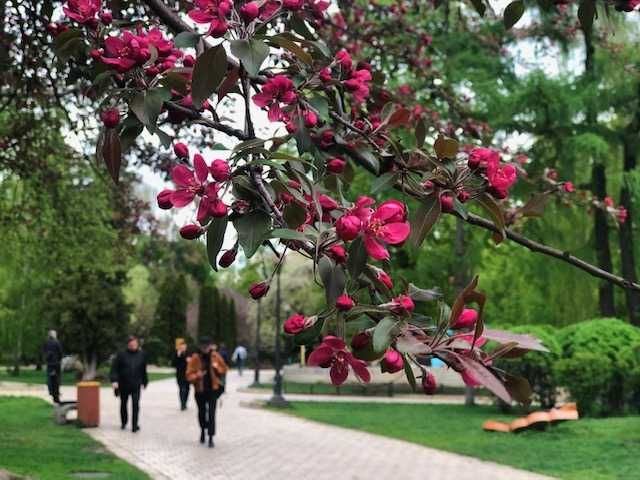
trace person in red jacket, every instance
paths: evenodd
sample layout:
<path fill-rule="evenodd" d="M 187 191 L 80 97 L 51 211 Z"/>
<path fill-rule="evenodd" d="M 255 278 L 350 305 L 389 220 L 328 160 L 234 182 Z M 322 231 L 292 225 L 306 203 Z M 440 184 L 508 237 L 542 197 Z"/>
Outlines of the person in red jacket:
<path fill-rule="evenodd" d="M 194 385 L 199 424 L 201 430 L 200 443 L 205 443 L 205 429 L 208 435 L 208 444 L 210 448 L 214 447 L 213 438 L 215 434 L 216 425 L 215 418 L 217 401 L 224 391 L 224 378 L 228 368 L 223 358 L 215 349 L 212 341 L 207 337 L 202 337 L 199 342 L 199 351 L 190 356 L 187 364 L 186 377 L 188 381 Z"/>

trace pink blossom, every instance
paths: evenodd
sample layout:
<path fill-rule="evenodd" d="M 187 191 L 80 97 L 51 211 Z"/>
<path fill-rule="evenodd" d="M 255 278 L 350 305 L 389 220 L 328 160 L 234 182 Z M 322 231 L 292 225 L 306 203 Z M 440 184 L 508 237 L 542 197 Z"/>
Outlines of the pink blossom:
<path fill-rule="evenodd" d="M 404 366 L 404 361 L 402 356 L 397 350 L 389 348 L 386 352 L 381 362 L 381 366 L 382 372 L 391 373 L 395 373 L 403 370 Z"/>
<path fill-rule="evenodd" d="M 478 319 L 478 312 L 474 309 L 464 308 L 454 323 L 450 328 L 459 329 L 465 329 L 470 328 L 474 326 Z"/>
<path fill-rule="evenodd" d="M 383 270 L 379 270 L 377 273 L 377 279 L 382 283 L 390 290 L 392 290 L 394 285 L 393 284 L 391 277 L 385 272 Z"/>
<path fill-rule="evenodd" d="M 215 180 L 219 182 L 224 182 L 230 180 L 230 167 L 227 161 L 219 159 L 215 159 L 212 163 L 209 168 L 210 173 Z"/>
<path fill-rule="evenodd" d="M 322 82 L 327 83 L 331 81 L 332 80 L 331 69 L 327 67 L 324 68 L 319 71 L 319 77 Z"/>
<path fill-rule="evenodd" d="M 351 56 L 344 48 L 336 53 L 335 60 L 336 58 L 337 63 L 341 66 L 344 71 L 349 72 L 351 71 L 353 63 Z"/>
<path fill-rule="evenodd" d="M 189 150 L 188 146 L 183 143 L 180 143 L 180 142 L 175 144 L 173 148 L 175 155 L 179 158 L 188 158 L 189 156 Z"/>
<path fill-rule="evenodd" d="M 499 162 L 500 158 L 500 154 L 496 151 L 488 148 L 481 147 L 477 148 L 473 148 L 469 154 L 468 163 L 469 168 L 474 170 L 478 168 L 485 168 L 488 162 Z"/>
<path fill-rule="evenodd" d="M 103 63 L 116 67 L 119 72 L 125 72 L 132 68 L 139 63 L 144 63 L 148 57 L 148 51 L 143 50 L 139 40 L 131 32 L 125 31 L 121 37 L 108 36 L 105 40 L 105 53 L 101 58 Z"/>
<path fill-rule="evenodd" d="M 369 255 L 376 260 L 385 260 L 389 258 L 389 253 L 384 244 L 394 245 L 398 245 L 404 242 L 410 234 L 410 224 L 406 221 L 407 213 L 406 208 L 404 204 L 396 200 L 389 200 L 381 204 L 364 223 L 364 245 Z M 363 214 L 369 208 L 362 206 L 359 211 Z"/>
<path fill-rule="evenodd" d="M 387 304 L 391 312 L 395 314 L 400 316 L 409 315 L 414 311 L 415 305 L 412 299 L 406 295 L 402 294 L 392 299 L 391 303 Z"/>
<path fill-rule="evenodd" d="M 193 201 L 196 195 L 204 193 L 205 182 L 208 176 L 208 170 L 205 162 L 201 155 L 198 154 L 194 156 L 194 163 L 195 171 L 186 166 L 181 164 L 174 167 L 171 172 L 172 179 L 177 188 L 172 195 L 171 200 L 174 206 L 178 208 L 184 207 Z"/>
<path fill-rule="evenodd" d="M 269 291 L 270 285 L 267 281 L 252 284 L 249 288 L 249 293 L 253 299 L 258 299 L 264 297 L 267 293 Z"/>
<path fill-rule="evenodd" d="M 478 387 L 482 385 L 468 369 L 464 369 L 461 373 L 462 378 L 465 384 L 469 387 L 474 388 Z"/>
<path fill-rule="evenodd" d="M 348 311 L 352 309 L 355 305 L 354 301 L 348 294 L 344 293 L 337 298 L 336 302 L 336 306 L 337 310 L 342 311 Z"/>
<path fill-rule="evenodd" d="M 99 16 L 100 16 L 100 19 L 103 24 L 107 25 L 111 24 L 113 20 L 113 16 L 111 12 L 107 11 L 102 11 Z"/>
<path fill-rule="evenodd" d="M 258 107 L 267 108 L 269 120 L 273 122 L 282 120 L 283 116 L 282 108 L 281 104 L 288 105 L 292 104 L 297 100 L 297 96 L 293 82 L 284 75 L 276 75 L 268 80 L 263 87 L 261 92 L 254 95 L 252 98 L 254 102 Z"/>
<path fill-rule="evenodd" d="M 241 7 L 239 12 L 242 17 L 247 23 L 252 21 L 259 16 L 259 7 L 257 3 L 252 1 L 247 3 Z"/>
<path fill-rule="evenodd" d="M 568 181 L 563 183 L 563 190 L 568 193 L 573 193 L 575 190 L 573 183 L 570 181 Z"/>
<path fill-rule="evenodd" d="M 303 114 L 304 122 L 304 123 L 307 128 L 311 128 L 315 127 L 318 123 L 319 119 L 317 114 L 314 111 L 308 110 Z"/>
<path fill-rule="evenodd" d="M 437 387 L 435 376 L 431 372 L 425 371 L 422 380 L 422 386 L 424 393 L 428 395 L 432 395 L 436 393 Z"/>
<path fill-rule="evenodd" d="M 174 191 L 169 189 L 165 189 L 158 193 L 157 198 L 157 203 L 159 208 L 166 210 L 171 209 L 173 205 L 171 198 Z"/>
<path fill-rule="evenodd" d="M 330 368 L 330 374 L 331 382 L 335 385 L 341 385 L 347 379 L 349 372 L 349 366 L 352 368 L 356 376 L 363 382 L 368 383 L 371 377 L 365 362 L 354 357 L 351 353 L 346 350 L 346 346 L 343 340 L 334 336 L 326 336 L 320 345 L 311 354 L 308 359 L 309 366 L 319 366 L 325 368 Z"/>
<path fill-rule="evenodd" d="M 346 262 L 346 251 L 343 245 L 332 245 L 326 252 L 327 256 L 333 258 L 336 263 L 341 264 Z"/>
<path fill-rule="evenodd" d="M 301 314 L 297 313 L 289 317 L 284 323 L 283 328 L 285 333 L 292 335 L 294 335 L 299 333 L 310 327 L 313 323 L 310 319 Z"/>
<path fill-rule="evenodd" d="M 184 239 L 191 240 L 195 239 L 202 235 L 206 230 L 199 226 L 195 224 L 190 224 L 183 226 L 180 230 L 180 234 Z"/>
<path fill-rule="evenodd" d="M 318 198 L 318 202 L 322 208 L 323 210 L 330 211 L 337 209 L 339 205 L 336 200 L 324 194 L 320 194 Z"/>
<path fill-rule="evenodd" d="M 344 215 L 338 219 L 336 223 L 336 232 L 339 238 L 344 241 L 350 241 L 355 239 L 359 234 L 361 230 L 362 226 L 362 222 L 357 216 L 353 215 Z"/>
<path fill-rule="evenodd" d="M 115 128 L 119 124 L 120 120 L 120 114 L 118 108 L 112 108 L 104 110 L 100 113 L 100 117 L 105 127 L 110 128 Z"/>
<path fill-rule="evenodd" d="M 188 16 L 195 22 L 201 24 L 210 24 L 208 34 L 217 38 L 223 36 L 229 28 L 225 20 L 232 8 L 231 2 L 224 0 L 195 0 L 194 3 L 195 8 L 188 12 Z"/>
<path fill-rule="evenodd" d="M 354 100 L 358 103 L 364 102 L 369 95 L 369 83 L 372 79 L 370 71 L 365 69 L 357 70 L 351 74 L 351 77 L 343 82 L 345 89 L 353 94 Z"/>
<path fill-rule="evenodd" d="M 276 14 L 276 13 L 280 8 L 280 3 L 275 0 L 268 0 L 262 5 L 259 18 L 264 21 L 269 19 Z"/>
<path fill-rule="evenodd" d="M 444 194 L 442 195 L 441 195 L 439 200 L 440 200 L 441 211 L 445 213 L 453 212 L 454 208 L 454 199 L 452 195 L 448 194 Z"/>
<path fill-rule="evenodd" d="M 488 182 L 494 189 L 502 191 L 507 191 L 515 182 L 517 178 L 517 170 L 512 164 L 502 164 L 493 157 L 487 162 L 486 171 Z"/>
<path fill-rule="evenodd" d="M 612 198 L 608 196 L 606 196 L 603 201 L 606 206 L 612 208 L 614 207 L 614 202 Z"/>
<path fill-rule="evenodd" d="M 339 157 L 335 157 L 328 160 L 326 166 L 328 172 L 335 174 L 339 174 L 343 172 L 346 166 L 346 161 Z"/>
<path fill-rule="evenodd" d="M 284 9 L 296 11 L 301 9 L 304 3 L 304 0 L 283 0 L 282 5 Z"/>
<path fill-rule="evenodd" d="M 620 223 L 624 224 L 626 221 L 628 217 L 628 213 L 627 209 L 623 206 L 619 206 L 617 216 Z"/>
<path fill-rule="evenodd" d="M 100 10 L 101 4 L 101 0 L 68 0 L 66 6 L 63 6 L 63 11 L 68 17 L 77 22 L 83 24 L 90 24 L 95 22 L 95 16 Z"/>

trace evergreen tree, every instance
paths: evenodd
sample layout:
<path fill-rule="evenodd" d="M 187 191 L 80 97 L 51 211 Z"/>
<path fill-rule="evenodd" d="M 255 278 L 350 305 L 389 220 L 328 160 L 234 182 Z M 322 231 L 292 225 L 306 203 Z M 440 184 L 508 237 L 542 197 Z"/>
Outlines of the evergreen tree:
<path fill-rule="evenodd" d="M 184 337 L 186 333 L 186 313 L 189 295 L 186 279 L 184 274 L 178 274 L 177 276 L 167 275 L 160 287 L 159 297 L 152 334 L 163 343 L 160 351 L 169 357 L 173 351 L 176 337 Z"/>

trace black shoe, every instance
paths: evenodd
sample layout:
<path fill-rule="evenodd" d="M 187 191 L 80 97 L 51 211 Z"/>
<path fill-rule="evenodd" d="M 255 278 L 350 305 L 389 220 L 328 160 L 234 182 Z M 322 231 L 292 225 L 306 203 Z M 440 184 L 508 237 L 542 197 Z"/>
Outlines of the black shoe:
<path fill-rule="evenodd" d="M 181 407 L 181 411 L 185 411 L 187 409 L 186 405 L 182 405 Z"/>
<path fill-rule="evenodd" d="M 140 429 L 140 427 L 138 426 L 133 426 L 132 429 L 132 433 L 135 433 L 139 431 Z"/>
<path fill-rule="evenodd" d="M 208 447 L 210 448 L 214 448 L 214 444 L 213 439 L 212 437 L 209 437 Z"/>
<path fill-rule="evenodd" d="M 203 444 L 205 443 L 205 433 L 203 429 L 201 432 L 200 439 L 200 443 Z"/>
<path fill-rule="evenodd" d="M 121 430 L 125 430 L 126 428 L 126 423 L 122 423 L 124 424 L 121 424 Z"/>

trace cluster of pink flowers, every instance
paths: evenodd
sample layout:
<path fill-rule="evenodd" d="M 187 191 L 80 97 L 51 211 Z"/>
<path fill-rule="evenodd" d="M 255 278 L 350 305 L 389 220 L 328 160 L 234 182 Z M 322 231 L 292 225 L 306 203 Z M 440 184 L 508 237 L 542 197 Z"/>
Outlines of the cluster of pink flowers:
<path fill-rule="evenodd" d="M 79 23 L 94 28 L 97 26 L 98 22 L 97 16 L 101 9 L 101 0 L 68 0 L 65 6 L 63 6 L 63 10 L 66 16 Z"/>
<path fill-rule="evenodd" d="M 209 28 L 207 34 L 217 38 L 224 36 L 228 29 L 227 19 L 232 9 L 232 3 L 227 0 L 195 0 L 193 9 L 188 12 L 188 16 L 195 22 L 199 24 L 209 24 Z"/>
<path fill-rule="evenodd" d="M 252 98 L 254 103 L 259 107 L 267 109 L 269 120 L 273 122 L 280 121 L 284 118 L 283 106 L 291 105 L 297 101 L 297 95 L 294 84 L 289 78 L 284 75 L 276 75 L 268 80 L 262 88 L 261 92 L 256 94 Z"/>
<path fill-rule="evenodd" d="M 98 58 L 104 63 L 117 69 L 121 74 L 137 66 L 142 66 L 152 58 L 152 48 L 157 52 L 157 57 L 153 65 L 147 66 L 147 73 L 153 75 L 175 67 L 177 61 L 183 54 L 179 49 L 175 48 L 172 41 L 164 37 L 163 33 L 157 27 L 145 32 L 140 28 L 136 34 L 126 30 L 119 36 L 108 36 L 104 42 L 104 50 L 95 50 L 90 53 L 94 58 Z"/>
<path fill-rule="evenodd" d="M 475 148 L 469 153 L 468 164 L 469 168 L 476 171 L 483 172 L 488 183 L 488 192 L 492 194 L 495 198 L 502 199 L 508 197 L 508 191 L 515 183 L 517 179 L 517 170 L 514 165 L 502 163 L 499 152 L 488 148 Z"/>
<path fill-rule="evenodd" d="M 370 93 L 369 84 L 372 80 L 371 67 L 367 62 L 361 62 L 354 68 L 352 56 L 348 51 L 343 49 L 336 54 L 333 64 L 338 70 L 335 74 L 338 79 L 342 79 L 342 84 L 345 90 L 351 93 L 356 104 L 361 104 L 368 98 Z M 331 67 L 325 67 L 319 73 L 319 77 L 322 82 L 327 83 L 333 81 L 333 73 Z"/>
<path fill-rule="evenodd" d="M 230 168 L 227 162 L 223 160 L 215 160 L 208 166 L 201 154 L 195 154 L 193 158 L 193 169 L 183 164 L 176 165 L 170 173 L 176 189 L 166 189 L 160 192 L 157 197 L 158 206 L 163 209 L 180 208 L 188 205 L 198 197 L 199 201 L 196 218 L 200 225 L 190 224 L 181 228 L 180 232 L 184 239 L 195 239 L 204 233 L 205 229 L 200 226 L 205 224 L 213 217 L 225 217 L 228 212 L 228 207 L 219 196 L 221 183 L 227 182 L 231 176 Z M 186 159 L 190 156 L 188 149 L 183 143 L 177 143 L 174 147 L 174 151 L 179 158 Z M 209 176 L 213 177 L 213 181 L 209 181 Z"/>
<path fill-rule="evenodd" d="M 346 211 L 336 222 L 336 232 L 341 241 L 350 242 L 361 235 L 368 255 L 377 260 L 386 260 L 390 258 L 386 245 L 400 245 L 408 238 L 410 231 L 410 226 L 407 220 L 407 208 L 402 202 L 395 200 L 389 200 L 382 203 L 375 210 L 371 207 L 376 203 L 372 198 L 361 196 L 357 200 L 354 206 Z"/>
<path fill-rule="evenodd" d="M 371 376 L 365 361 L 355 358 L 352 353 L 347 350 L 343 340 L 334 336 L 325 336 L 321 344 L 310 354 L 307 363 L 311 366 L 318 366 L 330 369 L 330 376 L 331 380 L 334 385 L 340 385 L 346 381 L 349 373 L 349 366 L 353 370 L 357 378 L 366 383 L 370 381 Z"/>
<path fill-rule="evenodd" d="M 628 211 L 624 206 L 620 205 L 616 207 L 614 200 L 608 196 L 604 198 L 603 203 L 608 213 L 613 214 L 622 225 L 626 222 L 628 215 Z"/>

